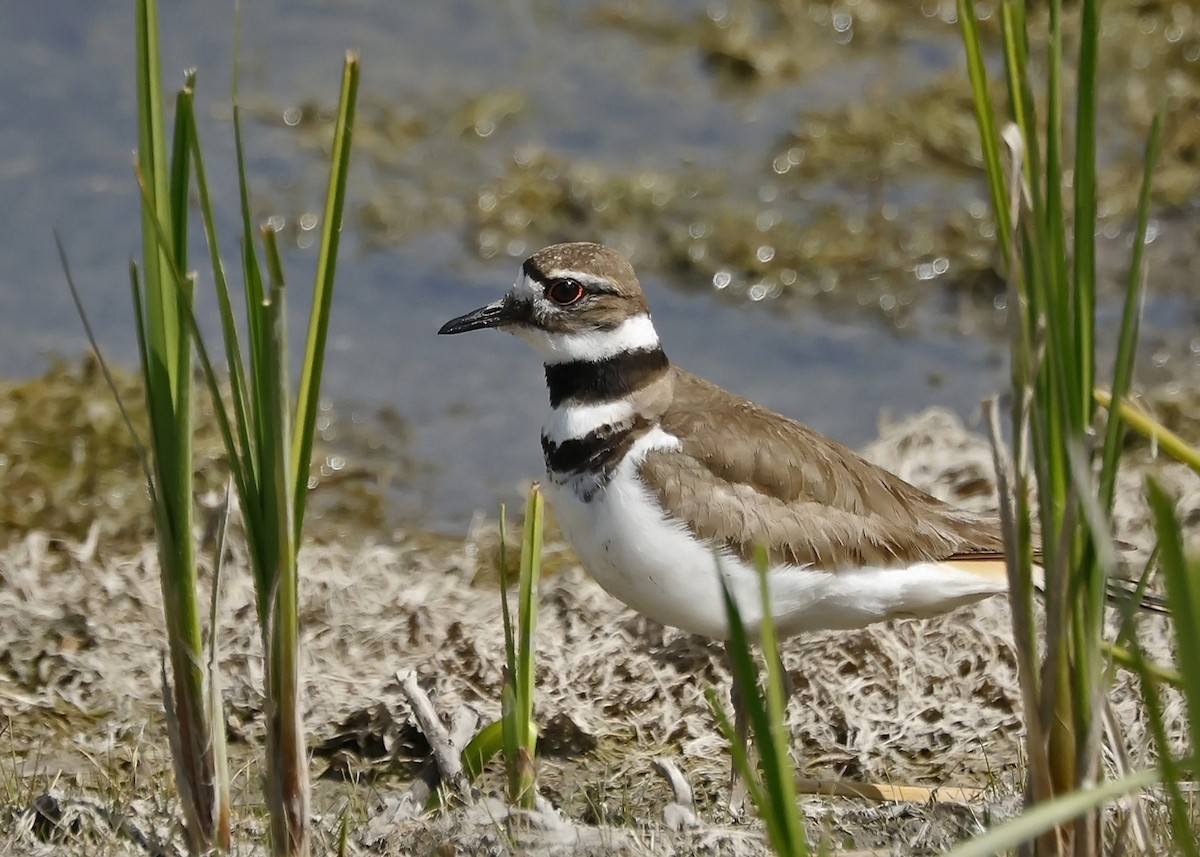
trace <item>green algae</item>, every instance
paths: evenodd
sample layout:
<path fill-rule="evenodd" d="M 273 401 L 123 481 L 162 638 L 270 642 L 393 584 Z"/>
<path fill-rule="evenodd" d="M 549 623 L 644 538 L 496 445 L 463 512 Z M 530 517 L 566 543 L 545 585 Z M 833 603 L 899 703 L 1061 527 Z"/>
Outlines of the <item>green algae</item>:
<path fill-rule="evenodd" d="M 0 547 L 38 530 L 59 541 L 83 542 L 95 525 L 99 548 L 107 554 L 133 550 L 153 537 L 153 523 L 147 490 L 134 442 L 94 358 L 75 363 L 57 361 L 40 377 L 20 381 L 0 380 Z M 310 478 L 312 492 L 309 536 L 321 541 L 385 532 L 394 517 L 389 508 L 389 481 L 410 479 L 413 472 L 398 416 L 382 412 L 342 418 L 326 404 L 319 418 L 317 446 Z M 197 493 L 201 498 L 202 522 L 216 514 L 228 475 L 218 427 L 210 407 L 201 398 L 197 408 L 194 440 Z M 116 367 L 113 378 L 140 437 L 146 437 L 145 401 L 141 382 L 134 374 Z"/>
<path fill-rule="evenodd" d="M 828 308 L 866 309 L 902 327 L 929 280 L 951 280 L 972 292 L 982 289 L 990 300 L 1000 283 L 992 268 L 990 226 L 981 205 L 939 219 L 926 209 L 924 217 L 892 206 L 861 213 L 827 200 L 792 218 L 784 212 L 795 204 L 779 197 L 775 186 L 764 189 L 771 202 L 734 199 L 723 193 L 725 181 L 716 173 L 693 170 L 681 177 L 663 173 L 611 174 L 596 166 L 538 151 L 518 153 L 504 177 L 484 184 L 470 225 L 478 253 L 486 259 L 501 254 L 516 256 L 560 240 L 599 240 L 630 250 L 639 268 L 663 275 L 682 287 L 713 290 L 755 302 L 783 297 L 818 300 Z"/>
<path fill-rule="evenodd" d="M 956 4 L 947 0 L 837 0 L 802 4 L 785 0 L 731 0 L 696 14 L 633 1 L 606 3 L 588 14 L 586 24 L 700 60 L 696 67 L 713 79 L 716 97 L 751 103 L 767 91 L 799 86 L 841 64 L 871 62 L 878 68 L 833 108 L 796 107 L 792 129 L 757 152 L 738 153 L 736 169 L 705 169 L 683 160 L 648 171 L 522 143 L 513 131 L 537 120 L 526 95 L 510 88 L 477 91 L 445 99 L 422 94 L 400 105 L 376 94 L 364 104 L 357 143 L 372 173 L 354 219 L 368 245 L 392 246 L 438 230 L 458 232 L 467 248 L 481 258 L 520 257 L 554 240 L 599 240 L 629 251 L 640 270 L 682 288 L 712 289 L 735 301 L 784 300 L 799 308 L 815 301 L 827 310 L 873 314 L 901 328 L 912 321 L 911 309 L 932 294 L 950 292 L 990 312 L 1001 288 L 970 95 L 961 70 L 938 73 L 912 56 L 926 47 L 954 56 L 959 49 Z M 1154 110 L 1161 103 L 1168 114 L 1154 195 L 1161 210 L 1185 205 L 1200 195 L 1200 15 L 1182 2 L 1114 2 L 1106 5 L 1101 50 L 1101 151 L 1100 216 L 1106 229 L 1123 226 L 1134 209 L 1141 173 L 1141 146 Z M 314 146 L 327 112 L 309 104 L 290 118 L 302 146 Z M 1067 52 L 1076 41 L 1077 14 L 1065 15 Z M 994 13 L 983 22 L 985 37 L 997 44 L 998 22 Z"/>
<path fill-rule="evenodd" d="M 101 523 L 101 539 L 140 544 L 152 534 L 152 519 L 145 485 L 133 442 L 95 360 L 74 366 L 58 361 L 42 377 L 25 381 L 0 381 L 0 543 L 5 544 L 29 531 L 43 530 L 59 538 L 84 541 L 93 522 Z M 220 480 L 211 464 L 219 441 L 211 423 L 200 419 L 195 444 L 203 489 L 215 488 Z M 140 385 L 130 373 L 118 372 L 114 380 L 136 426 L 144 435 L 146 423 L 145 403 Z"/>

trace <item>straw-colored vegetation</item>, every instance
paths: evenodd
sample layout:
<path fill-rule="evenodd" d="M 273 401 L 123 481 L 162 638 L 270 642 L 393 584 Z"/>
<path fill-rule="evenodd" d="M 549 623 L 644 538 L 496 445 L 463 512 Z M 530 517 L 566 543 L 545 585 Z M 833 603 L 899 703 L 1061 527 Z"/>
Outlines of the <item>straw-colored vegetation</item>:
<path fill-rule="evenodd" d="M 972 211 L 956 251 L 1003 284 L 1011 312 L 1011 457 L 995 431 L 996 486 L 985 444 L 943 421 L 900 428 L 877 453 L 900 474 L 961 504 L 1000 508 L 1011 553 L 1012 610 L 992 602 L 944 619 L 814 637 L 776 660 L 770 626 L 763 628 L 765 699 L 749 699 L 755 751 L 731 748 L 763 827 L 727 811 L 730 730 L 718 688 L 730 679 L 715 649 L 622 611 L 574 566 L 547 576 L 538 613 L 544 513 L 535 487 L 524 513 L 515 619 L 506 598 L 510 560 L 505 521 L 450 549 L 414 539 L 388 548 L 300 548 L 357 86 L 357 60 L 348 59 L 341 89 L 313 314 L 298 394 L 290 392 L 282 271 L 274 233 L 253 226 L 236 100 L 244 329 L 236 322 L 194 118 L 195 76 L 176 95 L 173 135 L 167 136 L 154 0 L 138 0 L 137 44 L 143 258 L 131 276 L 142 380 L 104 374 L 125 411 L 96 406 L 77 459 L 21 458 L 31 466 L 0 470 L 1 485 L 43 499 L 16 505 L 0 536 L 0 703 L 17 713 L 0 722 L 0 851 L 51 853 L 208 853 L 591 853 L 800 854 L 839 847 L 982 855 L 1020 846 L 1039 855 L 1200 852 L 1193 801 L 1200 698 L 1200 594 L 1185 521 L 1200 516 L 1194 436 L 1173 434 L 1127 402 L 1145 275 L 1141 255 L 1156 175 L 1185 159 L 1178 129 L 1146 118 L 1149 140 L 1135 194 L 1107 204 L 1096 141 L 1105 48 L 1096 0 L 1030 12 L 1017 0 L 1001 0 L 981 29 L 971 0 L 955 6 L 966 46 L 979 144 L 961 120 L 929 131 L 938 96 L 920 92 L 890 117 L 923 156 L 987 175 L 992 217 Z M 708 177 L 612 176 L 533 152 L 485 185 L 472 212 L 481 254 L 539 238 L 529 208 L 586 215 L 576 228 L 660 230 L 667 266 L 779 288 L 801 284 L 799 269 L 861 274 L 954 234 L 953 225 L 929 233 L 886 215 L 876 222 L 882 255 L 865 255 L 841 212 L 800 225 L 781 217 L 766 224 L 748 207 L 727 210 L 700 224 L 695 211 L 719 186 Z M 691 38 L 724 86 L 768 86 L 804 73 L 797 46 L 819 56 L 809 25 L 837 27 L 832 4 L 710 14 L 691 32 L 611 10 L 604 21 L 654 39 Z M 1096 224 L 1104 212 L 1136 215 L 1122 332 L 1113 367 L 1100 365 L 1095 338 Z M 114 525 L 136 547 L 98 555 L 112 519 L 53 511 L 62 490 L 119 507 L 136 496 L 104 437 L 125 433 L 145 472 L 155 541 L 133 520 Z M 198 202 L 221 317 L 225 362 L 220 381 L 190 309 L 200 283 L 186 259 L 191 203 Z M 825 144 L 877 146 L 881 176 L 901 173 L 914 154 L 863 133 L 828 138 L 807 126 L 783 144 L 771 167 L 779 175 L 817 170 Z M 796 800 L 796 770 L 863 780 L 921 783 L 950 797 L 879 808 L 832 789 Z M 1105 612 L 1112 577 L 1147 570 L 1134 595 L 1163 590 L 1171 620 Z M 520 98 L 471 100 L 451 124 L 458 135 L 519 118 Z M 895 3 L 858 3 L 859 46 L 902 35 Z M 194 478 L 220 451 L 238 514 L 210 503 L 198 521 L 196 494 L 223 488 Z M 1183 462 L 1125 461 L 1128 425 Z M 733 616 L 738 685 L 755 687 L 754 657 Z M 0 413 L 7 426 L 35 425 L 34 403 Z M 436 133 L 391 117 L 390 133 L 426 140 Z M 986 45 L 1003 55 L 1002 76 L 988 79 Z M 1134 543 L 1136 564 L 1120 564 L 1116 539 Z M 193 391 L 197 356 L 212 416 Z M 797 687 L 797 705 L 785 706 L 782 669 Z M 1045 570 L 1044 607 L 1038 606 L 1035 566 Z M 501 597 L 492 593 L 498 537 Z M 968 91 L 945 87 L 960 109 Z M 820 275 L 799 291 L 822 292 Z M 211 520 L 214 539 L 195 537 Z"/>

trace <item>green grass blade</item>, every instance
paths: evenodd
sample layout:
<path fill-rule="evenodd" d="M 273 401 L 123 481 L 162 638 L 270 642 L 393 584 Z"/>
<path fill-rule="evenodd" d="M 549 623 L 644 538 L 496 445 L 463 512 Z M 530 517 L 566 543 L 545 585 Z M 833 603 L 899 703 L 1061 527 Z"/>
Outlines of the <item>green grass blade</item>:
<path fill-rule="evenodd" d="M 501 503 L 499 510 L 499 574 L 502 614 L 505 642 L 505 660 L 510 676 L 515 678 L 516 670 L 516 648 L 511 609 L 508 594 L 509 581 L 508 576 L 507 530 L 505 505 Z"/>
<path fill-rule="evenodd" d="M 348 53 L 344 64 L 338 112 L 334 133 L 330 175 L 326 197 L 324 220 L 304 362 L 300 381 L 294 430 L 292 471 L 295 476 L 294 499 L 296 538 L 298 542 L 306 505 L 309 466 L 311 459 L 315 421 L 318 409 L 324 355 L 328 331 L 338 250 L 341 233 L 358 87 L 360 65 L 357 55 Z"/>
<path fill-rule="evenodd" d="M 266 361 L 261 374 L 255 376 L 259 397 L 264 406 L 258 413 L 260 432 L 265 442 L 261 450 L 261 506 L 248 525 L 260 526 L 264 545 L 263 570 L 268 585 L 259 591 L 260 607 L 267 613 L 275 601 L 276 612 L 294 613 L 294 579 L 289 580 L 289 568 L 294 564 L 293 526 L 289 472 L 291 464 L 289 386 L 285 288 L 283 270 L 273 227 L 265 226 L 261 229 L 268 274 L 268 297 L 257 310 L 263 315 L 267 334 L 265 353 Z M 284 633 L 286 628 L 275 628 L 277 633 Z M 288 624 L 295 616 L 286 617 Z"/>
<path fill-rule="evenodd" d="M 267 299 L 259 260 L 249 192 L 238 88 L 238 56 L 235 48 L 235 65 L 232 101 L 236 167 L 238 182 L 242 238 L 242 267 L 249 353 L 248 374 L 251 411 L 256 415 L 251 424 L 255 448 L 256 482 L 261 486 L 268 477 L 269 464 L 261 459 L 269 455 L 273 439 L 268 419 L 262 416 L 271 406 L 271 392 L 262 382 L 271 375 L 270 339 L 271 335 L 269 314 L 264 307 Z"/>
<path fill-rule="evenodd" d="M 522 539 L 519 585 L 517 664 L 514 685 L 514 723 L 518 745 L 515 757 L 515 771 L 509 773 L 515 778 L 517 789 L 513 799 L 522 806 L 533 808 L 536 795 L 534 761 L 536 742 L 536 731 L 533 718 L 535 679 L 535 652 L 533 637 L 536 627 L 538 582 L 540 577 L 544 522 L 544 499 L 536 482 L 530 489 L 526 505 Z"/>
<path fill-rule="evenodd" d="M 741 700 L 756 738 L 760 722 L 765 722 L 766 710 L 758 690 L 758 671 L 755 665 L 750 640 L 741 613 L 730 591 L 723 571 L 718 570 L 724 606 L 729 626 L 727 647 L 735 693 L 741 693 Z M 741 739 L 718 706 L 720 724 L 730 743 L 735 766 L 751 791 L 751 798 L 770 830 L 773 804 L 762 788 L 762 777 L 752 764 Z M 757 800 L 753 791 L 755 785 L 759 789 Z M 762 734 L 769 740 L 769 729 Z"/>
<path fill-rule="evenodd" d="M 1030 207 L 1035 212 L 1041 210 L 1043 197 L 1040 181 L 1042 158 L 1037 134 L 1038 122 L 1028 74 L 1028 45 L 1024 3 L 1005 0 L 1000 5 L 1002 38 L 1004 50 L 1006 80 L 1012 116 L 1020 131 L 1020 136 L 1026 147 L 1022 159 L 1024 183 L 1030 195 Z"/>
<path fill-rule="evenodd" d="M 229 842 L 231 833 L 231 783 L 228 762 L 227 738 L 223 726 L 225 719 L 219 658 L 218 609 L 227 533 L 231 509 L 232 482 L 228 482 L 214 540 L 210 597 L 207 671 L 208 681 L 209 722 L 222 725 L 213 730 L 212 741 L 215 766 L 214 775 L 214 787 L 217 793 L 215 822 L 219 833 L 218 841 Z"/>
<path fill-rule="evenodd" d="M 1131 669 L 1138 673 L 1150 731 L 1158 748 L 1159 779 L 1166 788 L 1174 846 L 1178 852 L 1189 857 L 1200 857 L 1200 850 L 1197 846 L 1197 833 L 1192 827 L 1189 809 L 1189 797 L 1185 797 L 1180 785 L 1188 777 L 1188 772 L 1172 754 L 1171 742 L 1164 721 L 1164 711 L 1153 666 L 1145 658 L 1140 646 L 1134 637 Z"/>
<path fill-rule="evenodd" d="M 1057 827 L 1065 824 L 1115 799 L 1150 786 L 1156 781 L 1157 771 L 1152 768 L 1138 771 L 1117 780 L 1107 781 L 1097 786 L 1079 790 L 1029 808 L 1020 815 L 991 829 L 986 833 L 951 850 L 945 857 L 992 857 L 1016 848 Z"/>
<path fill-rule="evenodd" d="M 179 336 L 173 336 L 174 351 L 166 347 L 163 316 L 164 293 L 175 291 L 170 281 L 180 273 L 172 266 L 153 262 L 147 267 L 145 263 L 150 257 L 143 259 L 144 288 L 138 294 L 145 303 L 138 308 L 142 314 L 145 340 L 143 371 L 147 400 L 150 445 L 154 452 L 154 466 L 157 484 L 170 509 L 172 502 L 170 497 L 180 495 L 176 478 L 181 471 L 178 463 L 175 409 L 177 389 L 172 376 L 178 365 Z M 166 230 L 160 220 L 152 214 L 143 218 L 143 224 L 152 231 L 149 241 L 168 242 Z M 142 194 L 142 210 L 152 210 L 154 204 L 148 180 L 138 164 L 135 171 Z M 179 300 L 174 295 L 170 300 L 173 314 Z M 150 248 L 157 260 L 158 244 Z M 151 270 L 157 279 L 150 279 Z"/>
<path fill-rule="evenodd" d="M 1121 420 L 1124 424 L 1156 445 L 1160 451 L 1191 468 L 1195 472 L 1200 473 L 1200 450 L 1192 446 L 1185 440 L 1158 422 L 1127 399 L 1117 405 Z M 1094 394 L 1098 404 L 1110 410 L 1110 420 L 1113 418 L 1111 412 L 1113 408 L 1111 395 L 1107 391 L 1096 389 Z"/>
<path fill-rule="evenodd" d="M 246 462 L 234 441 L 233 428 L 220 393 L 220 385 L 196 318 L 189 302 L 180 304 L 189 339 L 193 342 L 210 395 L 217 424 L 227 451 L 232 475 L 243 503 L 243 514 L 247 517 L 246 537 L 253 556 L 257 556 L 260 541 L 258 529 L 249 521 L 246 500 L 254 495 L 250 487 L 256 478 L 256 474 L 246 469 Z M 136 274 L 133 278 L 139 332 L 147 322 L 141 316 Z M 175 289 L 184 290 L 186 286 L 178 271 L 170 269 Z M 143 203 L 146 204 L 146 186 L 144 182 L 138 182 L 143 194 Z M 159 240 L 165 240 L 164 232 L 158 230 Z M 148 340 L 142 347 L 149 349 Z"/>
<path fill-rule="evenodd" d="M 291 455 L 290 407 L 285 288 L 282 264 L 273 227 L 265 226 L 261 229 L 268 272 L 268 297 L 261 309 L 266 321 L 267 339 L 265 375 L 260 378 L 260 398 L 267 404 L 259 414 L 262 431 L 267 443 L 262 451 L 262 504 L 259 521 L 267 547 L 264 556 L 268 563 L 263 572 L 271 575 L 268 587 L 260 593 L 260 598 L 273 591 L 277 611 L 284 611 L 284 625 L 289 626 L 295 621 L 294 528 L 290 473 Z M 288 627 L 278 627 L 276 633 L 291 633 Z"/>
<path fill-rule="evenodd" d="M 461 752 L 461 759 L 468 782 L 476 781 L 488 763 L 505 749 L 504 738 L 504 719 L 502 718 L 480 729 Z"/>
<path fill-rule="evenodd" d="M 267 758 L 266 797 L 273 852 L 278 855 L 307 855 L 309 834 L 309 784 L 300 695 L 298 588 L 290 448 L 291 443 L 285 281 L 274 228 L 262 227 L 262 235 L 269 282 L 267 301 L 255 311 L 261 314 L 266 333 L 264 375 L 254 378 L 262 408 L 259 412 L 260 435 L 269 442 L 261 451 L 261 508 L 247 517 L 247 525 L 259 528 L 263 545 L 259 575 L 266 583 L 257 593 L 263 621 L 267 695 Z"/>
<path fill-rule="evenodd" d="M 1070 283 L 1066 269 L 1065 211 L 1062 196 L 1063 161 L 1062 156 L 1063 121 L 1062 114 L 1062 0 L 1049 0 L 1050 36 L 1046 92 L 1047 113 L 1045 134 L 1046 156 L 1044 184 L 1046 197 L 1045 216 L 1041 218 L 1043 230 L 1042 238 L 1048 246 L 1049 275 L 1048 282 L 1051 289 L 1046 307 L 1050 342 L 1047 353 L 1053 367 L 1056 361 L 1070 362 L 1076 351 L 1073 326 L 1069 325 Z M 1058 366 L 1056 371 L 1065 386 L 1075 375 Z"/>
<path fill-rule="evenodd" d="M 171 231 L 165 221 L 170 213 L 165 132 L 166 127 L 158 33 L 157 0 L 137 0 L 135 32 L 136 80 L 138 113 L 138 161 L 147 183 L 151 204 L 142 206 L 143 266 L 146 288 L 149 352 L 156 359 L 147 366 L 155 375 L 154 389 L 175 390 L 174 361 L 163 361 L 163 354 L 176 354 L 180 351 L 178 320 L 174 307 L 176 296 L 171 290 L 157 288 L 155 284 L 164 282 L 163 268 L 171 268 L 175 250 L 169 241 L 162 245 L 154 237 L 157 230 Z"/>
<path fill-rule="evenodd" d="M 101 350 L 72 274 L 61 236 L 55 230 L 54 240 L 70 295 L 89 344 L 97 360 L 106 383 L 117 405 L 120 416 L 129 435 L 146 483 L 150 491 L 152 503 L 157 505 L 150 459 L 147 451 L 138 433 Z M 140 298 L 140 291 L 137 287 L 136 268 L 132 272 L 134 284 L 135 309 L 137 313 L 137 334 L 139 343 L 144 343 L 144 332 L 141 322 L 140 305 L 136 303 Z"/>
<path fill-rule="evenodd" d="M 237 447 L 226 445 L 231 457 L 238 459 L 238 466 L 243 469 L 243 476 L 237 487 L 244 506 L 258 509 L 259 503 L 256 493 L 242 493 L 256 491 L 256 485 L 245 478 L 246 473 L 257 473 L 257 448 L 251 439 L 250 427 L 253 417 L 247 387 L 245 364 L 229 287 L 220 250 L 211 195 L 198 134 L 193 134 L 192 159 L 201 218 L 209 251 L 209 257 L 217 299 L 234 413 L 233 426 L 237 432 Z M 189 104 L 187 108 L 194 111 L 194 104 Z M 191 124 L 195 127 L 194 116 Z"/>
<path fill-rule="evenodd" d="M 180 271 L 187 271 L 189 189 L 190 183 L 190 160 L 189 155 L 195 133 L 193 104 L 194 100 L 195 70 L 186 72 L 184 86 L 177 94 L 168 197 L 170 206 L 171 246 L 174 256 L 174 267 Z"/>
<path fill-rule="evenodd" d="M 507 675 L 501 689 L 501 705 L 502 741 L 505 757 L 509 802 L 515 805 L 519 805 L 524 794 L 519 763 L 521 748 L 520 730 L 517 721 L 518 704 L 514 685 Z"/>
<path fill-rule="evenodd" d="M 788 749 L 789 741 L 784 727 L 786 706 L 785 685 L 772 616 L 772 609 L 767 577 L 769 560 L 766 550 L 759 545 L 754 552 L 754 563 L 759 575 L 761 606 L 763 618 L 759 628 L 760 644 L 764 658 L 766 678 L 766 707 L 769 741 L 765 747 L 760 741 L 760 752 L 765 756 L 769 751 L 774 755 L 773 765 L 764 767 L 765 785 L 779 814 L 778 824 L 783 841 L 790 843 L 792 853 L 806 853 L 806 838 L 798 815 L 794 772 Z"/>
<path fill-rule="evenodd" d="M 244 139 L 241 120 L 240 89 L 240 13 L 235 23 L 234 66 L 231 97 L 235 150 L 235 165 L 237 174 L 243 246 L 242 250 L 248 315 L 252 321 L 264 322 L 263 316 L 254 309 L 261 306 L 265 297 L 260 269 L 255 248 L 254 223 L 248 186 Z M 252 366 L 262 364 L 265 359 L 263 352 L 267 333 L 264 324 L 251 324 L 249 334 Z"/>
<path fill-rule="evenodd" d="M 537 593 L 540 572 L 543 534 L 544 500 L 539 487 L 535 484 L 531 487 L 527 500 L 523 530 L 519 585 L 518 650 L 518 698 L 523 707 L 522 717 L 525 722 L 532 722 L 532 710 L 534 682 L 534 653 L 533 636 L 536 627 Z"/>
<path fill-rule="evenodd" d="M 988 82 L 981 38 L 973 0 L 958 0 L 958 16 L 962 30 L 977 122 L 980 130 L 981 147 L 998 236 L 1007 236 L 1012 229 L 1011 215 L 1005 192 L 999 135 L 988 95 Z M 1005 257 L 1006 267 L 1012 263 L 1007 242 L 1000 242 L 1001 250 Z"/>
<path fill-rule="evenodd" d="M 1074 169 L 1074 226 L 1073 275 L 1076 298 L 1074 313 L 1076 328 L 1075 339 L 1082 361 L 1076 390 L 1082 425 L 1090 425 L 1095 410 L 1091 392 L 1095 384 L 1095 271 L 1096 197 L 1096 112 L 1099 32 L 1099 0 L 1082 0 L 1081 27 L 1077 80 L 1075 164 Z"/>
<path fill-rule="evenodd" d="M 189 847 L 195 852 L 228 846 L 228 829 L 220 824 L 229 807 L 222 804 L 218 770 L 223 762 L 214 758 L 221 742 L 214 742 L 213 700 L 206 692 L 206 673 L 196 586 L 192 445 L 192 356 L 183 316 L 191 312 L 192 282 L 185 276 L 189 172 L 186 154 L 193 136 L 190 87 L 179 94 L 172 161 L 168 162 L 156 2 L 149 0 L 135 2 L 135 52 L 139 146 L 135 169 L 141 193 L 144 288 L 140 287 L 135 269 L 131 278 L 150 429 L 156 527 L 171 677 L 164 685 L 166 710 L 171 714 L 172 757 L 185 815 Z"/>
<path fill-rule="evenodd" d="M 501 691 L 501 709 L 500 730 L 498 738 L 505 760 L 508 795 L 511 802 L 517 803 L 522 792 L 518 762 L 521 744 L 519 735 L 521 731 L 517 723 L 519 708 L 516 686 L 519 672 L 518 657 L 511 605 L 508 595 L 509 580 L 508 573 L 507 532 L 505 507 L 502 503 L 499 512 L 499 570 L 501 602 L 505 641 L 505 662 Z M 480 771 L 487 760 L 488 757 L 480 760 Z M 484 741 L 482 733 L 475 738 Z"/>
<path fill-rule="evenodd" d="M 1160 147 L 1162 124 L 1161 111 L 1156 113 L 1152 122 L 1144 159 L 1142 185 L 1140 191 L 1132 254 L 1124 304 L 1117 354 L 1114 366 L 1111 396 L 1120 402 L 1124 400 L 1131 384 L 1142 310 L 1144 283 L 1144 256 L 1153 176 Z M 1114 497 L 1124 421 L 1121 409 L 1110 410 L 1103 446 L 1100 484 L 1101 502 L 1105 508 L 1111 508 Z"/>
<path fill-rule="evenodd" d="M 177 493 L 179 509 L 180 530 L 177 534 L 181 549 L 186 543 L 186 554 L 181 555 L 181 561 L 194 570 L 195 563 L 192 533 L 194 517 L 193 410 L 193 361 L 189 336 L 184 326 L 180 323 L 179 351 L 176 355 L 176 402 L 173 409 L 172 442 L 172 455 L 175 472 L 172 477 L 174 486 L 171 490 Z M 164 284 L 160 288 L 176 291 L 175 311 L 181 315 L 192 312 L 194 304 L 195 274 L 190 274 Z M 176 267 L 172 271 L 183 272 L 184 268 Z"/>
<path fill-rule="evenodd" d="M 767 699 L 763 699 L 758 690 L 758 679 L 747 629 L 718 560 L 718 573 L 730 632 L 727 646 L 735 683 L 750 721 L 754 744 L 758 752 L 761 775 L 753 770 L 745 750 L 712 697 L 710 701 L 729 740 L 735 764 L 745 780 L 748 791 L 767 830 L 772 849 L 779 854 L 804 856 L 808 853 L 807 840 L 797 812 L 794 774 L 787 748 L 787 740 L 783 725 L 783 683 L 778 671 L 778 657 L 769 609 L 765 612 L 759 630 L 767 672 Z M 764 572 L 760 570 L 763 604 L 768 607 Z M 765 567 L 766 555 L 760 552 L 756 559 L 760 569 Z"/>
<path fill-rule="evenodd" d="M 1190 564 L 1185 556 L 1182 530 L 1175 513 L 1175 503 L 1154 478 L 1147 481 L 1147 495 L 1158 539 L 1159 565 L 1164 582 L 1176 640 L 1176 658 L 1181 679 L 1181 687 L 1191 716 L 1187 717 L 1192 753 L 1200 746 L 1200 719 L 1194 715 L 1200 708 L 1200 587 L 1197 576 L 1198 569 Z M 1200 851 L 1189 799 L 1182 795 L 1179 785 L 1186 777 L 1182 767 L 1173 759 L 1154 682 L 1143 672 L 1143 685 L 1152 727 L 1158 744 L 1163 783 L 1167 786 L 1171 804 L 1171 816 L 1175 845 L 1182 853 L 1193 855 Z"/>
<path fill-rule="evenodd" d="M 1179 524 L 1175 517 L 1174 502 L 1157 481 L 1151 477 L 1147 482 L 1147 498 L 1151 509 L 1158 538 L 1161 571 L 1165 584 L 1167 601 L 1178 643 L 1176 654 L 1178 669 L 1183 679 L 1182 687 L 1191 712 L 1200 711 L 1200 579 L 1193 573 L 1185 556 Z M 1200 747 L 1200 717 L 1188 717 L 1192 748 Z"/>
<path fill-rule="evenodd" d="M 1136 645 L 1136 636 L 1132 634 L 1129 640 L 1131 648 L 1125 649 L 1105 642 L 1101 649 L 1116 663 L 1136 672 L 1153 681 L 1166 684 L 1173 687 L 1181 688 L 1183 683 L 1183 676 L 1177 671 L 1146 659 L 1132 647 Z"/>
<path fill-rule="evenodd" d="M 715 690 L 712 686 L 705 688 L 705 697 L 722 733 L 729 745 L 734 767 L 738 775 L 746 786 L 748 796 L 755 807 L 766 807 L 768 803 L 758 772 L 753 766 L 745 745 L 736 734 L 736 729 L 721 705 Z"/>
<path fill-rule="evenodd" d="M 238 454 L 238 448 L 233 441 L 233 430 L 220 393 L 220 386 L 213 365 L 202 337 L 199 325 L 190 302 L 184 302 L 178 304 L 188 337 L 194 345 L 209 389 L 218 426 L 230 458 L 231 471 L 244 504 L 248 494 L 242 494 L 243 480 L 250 481 L 256 474 L 243 472 L 243 461 Z M 168 269 L 169 285 L 178 291 L 190 292 L 190 288 L 177 270 Z M 143 205 L 148 204 L 147 188 L 138 171 L 139 185 L 143 195 Z M 155 230 L 160 241 L 166 241 L 165 231 L 160 228 Z M 247 537 L 253 550 L 254 544 L 253 535 L 248 530 Z M 141 316 L 139 328 L 149 324 L 149 320 Z M 146 336 L 145 353 L 149 354 L 150 342 Z M 140 317 L 142 304 L 135 304 Z M 138 299 L 135 275 L 135 300 Z M 147 384 L 147 395 L 150 396 L 150 388 Z"/>

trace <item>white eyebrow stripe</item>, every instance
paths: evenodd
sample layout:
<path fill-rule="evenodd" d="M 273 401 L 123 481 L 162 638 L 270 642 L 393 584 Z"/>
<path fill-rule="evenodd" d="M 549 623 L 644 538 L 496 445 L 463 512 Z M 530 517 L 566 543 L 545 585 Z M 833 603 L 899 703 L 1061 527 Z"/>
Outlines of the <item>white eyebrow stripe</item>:
<path fill-rule="evenodd" d="M 547 366 L 572 362 L 599 362 L 626 352 L 656 349 L 660 347 L 660 341 L 649 316 L 645 314 L 639 314 L 626 320 L 611 330 L 592 330 L 573 332 L 549 332 L 525 325 L 515 326 L 512 332 L 528 342 L 537 350 Z"/>
<path fill-rule="evenodd" d="M 612 287 L 609 280 L 591 273 L 569 269 L 556 269 L 548 273 L 548 279 L 560 279 L 567 278 L 576 280 L 585 285 L 591 285 L 602 289 L 606 291 L 611 291 Z"/>

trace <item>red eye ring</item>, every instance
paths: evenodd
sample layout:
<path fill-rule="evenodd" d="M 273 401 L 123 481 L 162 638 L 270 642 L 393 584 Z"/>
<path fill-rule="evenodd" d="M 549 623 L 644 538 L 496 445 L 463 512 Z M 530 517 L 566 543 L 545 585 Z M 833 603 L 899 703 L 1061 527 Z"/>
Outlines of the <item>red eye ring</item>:
<path fill-rule="evenodd" d="M 559 306 L 568 306 L 575 303 L 584 297 L 586 290 L 579 281 L 569 278 L 558 278 L 547 284 L 544 294 L 547 299 Z"/>

